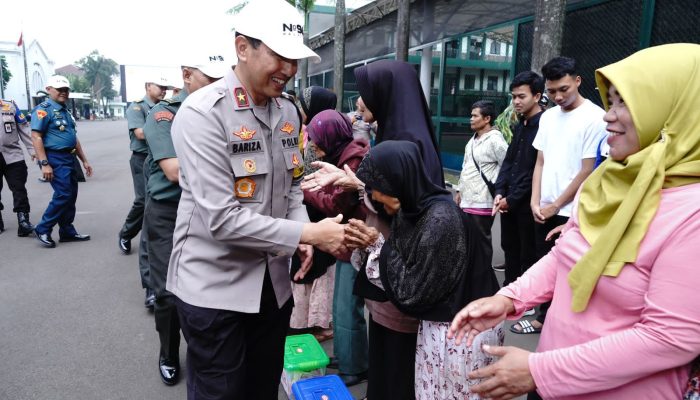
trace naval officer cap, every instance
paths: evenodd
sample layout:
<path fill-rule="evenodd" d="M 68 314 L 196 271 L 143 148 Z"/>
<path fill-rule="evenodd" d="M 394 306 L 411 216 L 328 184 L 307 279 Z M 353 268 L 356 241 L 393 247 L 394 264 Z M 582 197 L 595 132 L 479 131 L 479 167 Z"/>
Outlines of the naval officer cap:
<path fill-rule="evenodd" d="M 235 18 L 234 25 L 236 32 L 252 38 L 260 40 L 268 47 L 276 53 L 285 58 L 295 60 L 309 58 L 316 63 L 320 62 L 321 58 L 303 43 L 304 19 L 301 13 L 285 0 L 254 0 L 249 2 Z"/>

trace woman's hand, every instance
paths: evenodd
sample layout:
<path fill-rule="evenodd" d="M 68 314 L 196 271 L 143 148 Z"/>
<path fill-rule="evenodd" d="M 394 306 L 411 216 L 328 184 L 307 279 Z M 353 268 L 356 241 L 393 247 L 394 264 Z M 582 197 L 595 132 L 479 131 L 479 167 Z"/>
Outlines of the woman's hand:
<path fill-rule="evenodd" d="M 374 243 L 379 237 L 379 232 L 374 227 L 369 227 L 362 221 L 355 219 L 350 219 L 345 226 L 345 235 L 344 242 L 346 247 L 350 249 L 365 248 Z"/>
<path fill-rule="evenodd" d="M 550 231 L 548 232 L 546 236 L 545 241 L 549 241 L 553 239 L 553 238 L 561 233 L 566 224 L 562 224 L 554 228 Z"/>
<path fill-rule="evenodd" d="M 341 188 L 345 192 L 355 192 L 360 190 L 364 185 L 356 176 L 355 172 L 347 165 L 344 165 L 345 176 L 340 178 L 334 182 L 334 186 Z"/>
<path fill-rule="evenodd" d="M 473 301 L 463 308 L 454 318 L 448 332 L 448 338 L 456 338 L 456 344 L 459 345 L 464 337 L 467 336 L 467 346 L 471 346 L 474 338 L 480 333 L 495 326 L 504 320 L 506 316 L 514 311 L 513 301 L 509 298 L 501 295 L 494 295 L 494 296 L 483 298 Z"/>
<path fill-rule="evenodd" d="M 509 399 L 526 393 L 535 390 L 536 386 L 533 378 L 529 369 L 529 358 L 530 352 L 516 347 L 508 346 L 504 347 L 484 345 L 481 350 L 489 354 L 501 358 L 497 362 L 486 367 L 474 371 L 468 374 L 470 379 L 486 379 L 478 385 L 470 387 L 470 392 L 479 394 L 482 398 L 497 399 Z"/>
<path fill-rule="evenodd" d="M 347 175 L 344 170 L 338 168 L 332 164 L 320 161 L 315 161 L 310 165 L 319 168 L 317 171 L 304 177 L 301 187 L 302 190 L 307 190 L 312 192 L 317 191 L 328 185 L 333 184 L 339 179 L 343 178 Z"/>

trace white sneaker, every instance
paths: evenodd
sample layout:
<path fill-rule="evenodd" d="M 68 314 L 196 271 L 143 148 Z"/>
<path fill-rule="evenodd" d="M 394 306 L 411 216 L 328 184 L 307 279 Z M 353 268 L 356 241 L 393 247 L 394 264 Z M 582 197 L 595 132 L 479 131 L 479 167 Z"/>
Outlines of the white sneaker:
<path fill-rule="evenodd" d="M 525 316 L 531 316 L 535 315 L 535 310 L 534 308 L 530 308 L 522 315 Z"/>

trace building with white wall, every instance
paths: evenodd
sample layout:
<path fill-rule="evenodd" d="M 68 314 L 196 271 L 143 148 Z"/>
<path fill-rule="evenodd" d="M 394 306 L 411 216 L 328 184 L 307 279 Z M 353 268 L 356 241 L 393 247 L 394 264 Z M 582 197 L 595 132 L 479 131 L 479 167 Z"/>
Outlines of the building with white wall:
<path fill-rule="evenodd" d="M 6 60 L 7 66 L 12 75 L 3 94 L 5 99 L 14 100 L 20 108 L 25 110 L 33 108 L 36 104 L 36 91 L 45 89 L 45 84 L 50 76 L 54 74 L 54 63 L 47 55 L 39 43 L 35 39 L 29 43 L 25 45 L 26 51 L 27 67 L 29 79 L 30 99 L 27 99 L 24 63 L 22 55 L 22 46 L 17 46 L 17 42 L 4 42 L 0 41 L 0 56 L 4 56 Z"/>

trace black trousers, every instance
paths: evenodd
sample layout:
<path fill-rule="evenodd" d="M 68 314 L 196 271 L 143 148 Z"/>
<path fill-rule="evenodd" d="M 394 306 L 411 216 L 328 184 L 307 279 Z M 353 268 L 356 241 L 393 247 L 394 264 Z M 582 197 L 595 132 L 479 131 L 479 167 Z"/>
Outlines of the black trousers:
<path fill-rule="evenodd" d="M 478 237 L 474 238 L 480 247 L 485 260 L 489 263 L 488 268 L 491 268 L 491 263 L 493 256 L 492 234 L 491 233 L 494 217 L 489 215 L 480 215 L 465 213 L 465 215 L 472 224 L 478 228 L 474 231 L 478 233 Z"/>
<path fill-rule="evenodd" d="M 30 213 L 30 208 L 26 187 L 25 187 L 28 175 L 27 166 L 24 160 L 18 161 L 7 165 L 4 158 L 0 153 L 0 197 L 3 186 L 3 176 L 7 183 L 9 188 L 13 196 L 13 213 L 23 212 Z M 4 208 L 0 198 L 0 211 Z"/>
<path fill-rule="evenodd" d="M 516 280 L 537 260 L 536 256 L 535 241 L 535 225 L 534 218 L 529 207 L 524 207 L 516 209 L 511 209 L 506 213 L 500 214 L 501 228 L 501 246 L 504 252 L 505 260 L 505 279 L 503 285 L 504 287 Z"/>
<path fill-rule="evenodd" d="M 415 399 L 415 358 L 417 338 L 417 333 L 405 333 L 394 331 L 375 322 L 370 315 L 369 324 L 369 361 L 367 399 L 378 399 L 411 400 Z"/>
<path fill-rule="evenodd" d="M 197 307 L 176 299 L 182 330 L 188 345 L 187 354 L 187 380 L 188 400 L 230 400 L 234 399 L 267 400 L 277 400 L 283 364 L 285 339 L 294 302 L 291 298 L 280 308 L 278 307 L 271 281 L 266 270 L 262 293 L 260 312 L 255 314 Z"/>
<path fill-rule="evenodd" d="M 549 241 L 545 240 L 547 233 L 558 226 L 566 223 L 569 218 L 564 216 L 556 215 L 546 220 L 544 224 L 535 223 L 535 233 L 536 255 L 536 259 L 538 260 L 547 255 L 554 246 L 556 237 Z M 551 302 L 547 302 L 540 305 L 539 312 L 536 319 L 541 323 L 545 323 L 546 316 Z"/>
<path fill-rule="evenodd" d="M 177 361 L 179 357 L 180 331 L 180 325 L 174 295 L 166 290 L 166 284 L 169 261 L 172 250 L 172 240 L 177 214 L 178 203 L 149 199 L 145 207 L 144 227 L 147 231 L 150 239 L 147 243 L 149 259 L 150 279 L 156 298 L 154 308 L 154 316 L 156 329 L 159 335 L 160 343 L 160 356 L 172 361 Z"/>

